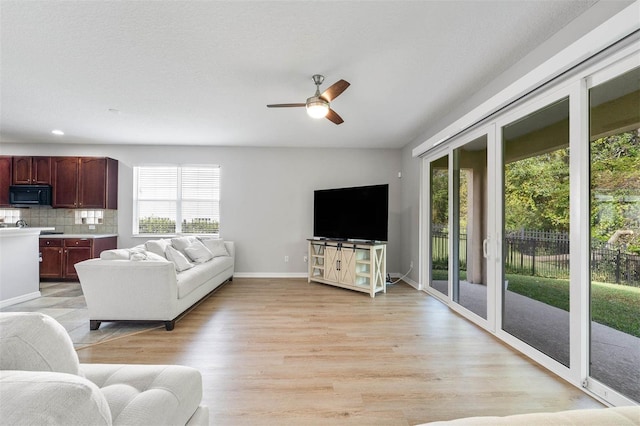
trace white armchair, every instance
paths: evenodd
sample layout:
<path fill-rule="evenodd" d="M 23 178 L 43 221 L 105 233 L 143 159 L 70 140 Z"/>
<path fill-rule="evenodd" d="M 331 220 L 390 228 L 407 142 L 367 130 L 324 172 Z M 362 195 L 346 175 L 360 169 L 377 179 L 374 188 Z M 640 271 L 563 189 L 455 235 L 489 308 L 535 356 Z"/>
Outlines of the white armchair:
<path fill-rule="evenodd" d="M 50 317 L 39 313 L 0 313 L 0 418 L 3 424 L 24 425 L 208 425 L 208 408 L 200 405 L 202 394 L 202 381 L 200 371 L 189 367 L 170 365 L 144 365 L 80 364 L 70 338 L 63 327 Z"/>

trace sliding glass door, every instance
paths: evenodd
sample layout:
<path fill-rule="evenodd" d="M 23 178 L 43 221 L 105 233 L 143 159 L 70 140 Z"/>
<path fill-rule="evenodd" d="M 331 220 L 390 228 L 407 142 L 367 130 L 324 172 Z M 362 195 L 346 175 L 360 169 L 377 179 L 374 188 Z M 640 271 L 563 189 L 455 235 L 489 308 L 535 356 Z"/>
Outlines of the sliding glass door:
<path fill-rule="evenodd" d="M 502 316 L 502 329 L 522 341 L 566 366 L 570 365 L 569 265 L 569 98 L 564 98 L 552 102 L 502 127 L 503 167 L 503 226 L 502 257 L 503 261 Z"/>
<path fill-rule="evenodd" d="M 442 295 L 448 296 L 449 292 L 449 186 L 449 156 L 446 155 L 435 160 L 430 163 L 430 209 L 430 253 L 431 279 L 429 285 Z"/>
<path fill-rule="evenodd" d="M 488 267 L 486 253 L 487 226 L 488 220 L 487 210 L 488 206 L 487 197 L 487 135 L 485 134 L 469 142 L 453 151 L 453 215 L 452 219 L 453 227 L 452 250 L 454 270 L 452 275 L 453 285 L 452 300 L 482 318 L 487 320 L 487 277 Z"/>
<path fill-rule="evenodd" d="M 640 68 L 636 68 L 623 74 L 597 85 L 589 90 L 590 205 L 590 376 L 633 400 L 640 402 L 640 132 Z"/>
<path fill-rule="evenodd" d="M 565 80 L 554 82 L 536 94 L 513 104 L 475 127 L 464 130 L 447 141 L 439 141 L 432 154 L 423 158 L 423 221 L 422 247 L 429 254 L 420 271 L 428 271 L 427 291 L 458 312 L 551 371 L 613 405 L 640 403 L 640 58 L 638 47 L 622 46 L 602 63 L 587 64 Z"/>

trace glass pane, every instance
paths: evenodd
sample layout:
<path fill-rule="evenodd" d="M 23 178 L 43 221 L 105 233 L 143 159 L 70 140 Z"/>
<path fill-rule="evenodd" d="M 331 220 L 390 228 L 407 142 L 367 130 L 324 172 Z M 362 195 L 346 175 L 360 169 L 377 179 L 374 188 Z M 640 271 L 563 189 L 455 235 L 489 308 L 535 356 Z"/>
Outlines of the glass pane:
<path fill-rule="evenodd" d="M 449 225 L 448 202 L 449 198 L 448 181 L 448 155 L 431 163 L 430 169 L 431 193 L 431 219 L 431 279 L 430 286 L 445 295 L 448 295 L 448 274 L 449 246 L 448 241 Z"/>
<path fill-rule="evenodd" d="M 176 230 L 176 201 L 138 201 L 138 223 L 139 233 L 146 234 L 173 234 Z"/>
<path fill-rule="evenodd" d="M 209 200 L 219 200 L 219 181 L 220 169 L 217 167 L 185 167 L 181 169 L 182 176 L 182 199 Z"/>
<path fill-rule="evenodd" d="M 182 201 L 182 218 L 181 233 L 219 233 L 219 203 L 216 201 Z"/>
<path fill-rule="evenodd" d="M 454 291 L 453 300 L 483 318 L 487 319 L 487 260 L 483 254 L 483 242 L 486 237 L 487 227 L 487 137 L 483 136 L 454 151 L 454 220 L 458 225 L 454 227 L 454 238 L 453 253 L 458 272 L 453 275 L 453 285 Z"/>
<path fill-rule="evenodd" d="M 591 318 L 590 375 L 610 387 L 636 401 L 640 401 L 640 139 L 638 130 L 640 126 L 640 69 L 636 69 L 621 76 L 590 89 L 590 197 L 591 267 L 590 308 Z"/>
<path fill-rule="evenodd" d="M 138 179 L 137 183 L 138 187 L 138 199 L 145 200 L 175 200 L 177 196 L 177 167 L 137 167 Z"/>
<path fill-rule="evenodd" d="M 503 235 L 503 329 L 533 347 L 568 367 L 569 365 L 569 168 L 569 99 L 564 99 L 535 112 L 503 128 L 504 194 Z"/>

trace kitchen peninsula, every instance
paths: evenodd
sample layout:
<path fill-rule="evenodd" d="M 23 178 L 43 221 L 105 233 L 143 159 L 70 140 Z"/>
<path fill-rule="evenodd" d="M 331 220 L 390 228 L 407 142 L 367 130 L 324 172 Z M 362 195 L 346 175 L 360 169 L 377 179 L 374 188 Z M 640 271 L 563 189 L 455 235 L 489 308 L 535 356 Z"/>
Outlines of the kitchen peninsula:
<path fill-rule="evenodd" d="M 4 307 L 40 297 L 39 284 L 39 240 L 40 232 L 54 230 L 53 226 L 44 228 L 0 228 L 0 307 Z"/>

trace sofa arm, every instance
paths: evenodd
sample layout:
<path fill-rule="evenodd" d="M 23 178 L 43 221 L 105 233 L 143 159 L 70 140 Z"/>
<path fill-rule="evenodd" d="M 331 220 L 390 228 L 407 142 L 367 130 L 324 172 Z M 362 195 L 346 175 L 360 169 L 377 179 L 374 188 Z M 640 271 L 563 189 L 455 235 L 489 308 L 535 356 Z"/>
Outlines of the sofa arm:
<path fill-rule="evenodd" d="M 234 260 L 235 262 L 235 246 L 234 242 L 230 241 L 225 241 L 224 243 L 228 253 Z"/>
<path fill-rule="evenodd" d="M 178 296 L 178 291 L 174 264 L 170 262 L 158 261 L 143 261 L 91 259 L 75 264 L 86 301 L 91 320 L 171 320 L 175 318 Z"/>
<path fill-rule="evenodd" d="M 112 425 L 112 419 L 109 406 L 103 394 L 95 384 L 80 376 L 64 373 L 32 371 L 2 370 L 0 374 L 0 416 L 2 424 L 25 425 Z"/>

